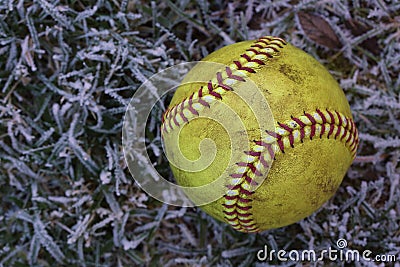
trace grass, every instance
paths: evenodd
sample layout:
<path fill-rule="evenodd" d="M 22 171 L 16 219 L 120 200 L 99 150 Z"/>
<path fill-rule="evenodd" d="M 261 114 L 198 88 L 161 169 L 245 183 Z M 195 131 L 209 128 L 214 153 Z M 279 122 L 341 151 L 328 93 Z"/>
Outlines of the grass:
<path fill-rule="evenodd" d="M 347 239 L 350 249 L 369 249 L 375 254 L 393 254 L 400 258 L 400 122 L 400 80 L 399 73 L 400 47 L 400 4 L 395 1 L 370 0 L 366 1 L 245 1 L 123 1 L 101 0 L 95 1 L 5 0 L 0 5 L 0 266 L 266 266 L 266 262 L 257 261 L 256 253 L 266 245 L 271 249 L 302 250 L 311 248 L 318 250 L 334 247 L 339 238 Z M 329 69 L 340 83 L 348 98 L 360 133 L 358 156 L 335 196 L 318 212 L 296 224 L 255 235 L 241 234 L 216 221 L 198 209 L 167 206 L 146 195 L 132 179 L 123 158 L 121 135 L 123 115 L 131 97 L 146 79 L 161 70 L 181 62 L 199 60 L 216 49 L 234 42 L 258 37 L 267 34 L 280 36 L 314 56 Z M 322 46 L 320 40 L 311 37 L 298 18 L 300 11 L 321 16 L 332 28 L 341 44 L 336 50 Z M 153 112 L 148 125 L 148 149 L 159 171 L 167 177 L 171 175 L 164 158 L 160 153 L 159 130 L 162 108 Z M 279 262 L 275 260 L 272 264 L 295 266 L 296 262 Z M 336 260 L 335 266 L 345 264 Z M 353 263 L 360 267 L 367 263 Z M 309 265 L 322 266 L 322 262 Z"/>

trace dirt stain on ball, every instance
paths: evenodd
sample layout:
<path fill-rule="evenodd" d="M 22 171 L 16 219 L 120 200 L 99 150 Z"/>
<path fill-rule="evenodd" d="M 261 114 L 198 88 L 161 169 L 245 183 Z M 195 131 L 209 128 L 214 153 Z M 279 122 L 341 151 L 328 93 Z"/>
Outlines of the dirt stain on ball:
<path fill-rule="evenodd" d="M 293 68 L 293 66 L 287 64 L 284 64 L 280 65 L 279 71 L 283 74 L 289 79 L 295 83 L 299 85 L 304 83 L 304 81 L 301 74 L 297 69 Z"/>

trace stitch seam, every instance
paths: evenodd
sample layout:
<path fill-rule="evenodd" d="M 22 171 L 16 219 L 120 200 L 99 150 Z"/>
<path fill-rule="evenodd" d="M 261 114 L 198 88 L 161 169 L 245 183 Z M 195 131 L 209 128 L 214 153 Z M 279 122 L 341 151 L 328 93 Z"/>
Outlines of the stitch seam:
<path fill-rule="evenodd" d="M 334 132 L 334 139 L 340 137 L 340 141 L 348 147 L 353 158 L 355 157 L 356 149 L 358 145 L 358 134 L 354 124 L 353 120 L 336 111 L 333 114 L 330 110 L 322 111 L 318 108 L 314 114 L 304 112 L 304 116 L 296 117 L 291 116 L 291 120 L 282 123 L 278 122 L 275 131 L 267 131 L 265 136 L 260 141 L 256 141 L 252 151 L 245 151 L 244 154 L 252 156 L 254 158 L 244 157 L 242 162 L 237 163 L 237 165 L 244 168 L 238 168 L 237 173 L 231 174 L 231 184 L 227 186 L 228 190 L 227 197 L 225 197 L 224 210 L 225 217 L 228 223 L 235 229 L 242 232 L 258 232 L 259 230 L 251 212 L 251 205 L 248 205 L 244 211 L 241 203 L 247 203 L 251 202 L 251 196 L 255 191 L 250 189 L 258 184 L 251 177 L 263 175 L 263 171 L 268 167 L 277 154 L 283 153 L 289 147 L 294 148 L 295 143 L 303 143 L 304 139 L 308 138 L 311 140 L 316 136 L 322 137 L 326 135 L 328 139 Z M 325 130 L 329 127 L 329 133 Z M 348 138 L 344 142 L 343 138 Z"/>
<path fill-rule="evenodd" d="M 216 73 L 216 76 L 207 83 L 208 92 L 205 94 L 203 91 L 204 87 L 202 87 L 197 91 L 191 94 L 189 98 L 185 98 L 182 102 L 168 108 L 162 118 L 162 133 L 165 134 L 181 126 L 182 124 L 188 122 L 177 112 L 180 107 L 183 113 L 184 109 L 188 108 L 190 112 L 184 115 L 188 121 L 192 118 L 198 116 L 201 111 L 205 108 L 210 108 L 210 105 L 215 102 L 221 100 L 223 95 L 227 92 L 233 90 L 233 85 L 239 82 L 244 82 L 248 75 L 248 73 L 255 73 L 260 66 L 265 64 L 266 61 L 272 58 L 274 53 L 278 53 L 279 49 L 277 48 L 282 48 L 286 43 L 284 40 L 276 37 L 262 37 L 255 41 L 251 48 L 246 50 L 246 53 L 242 54 L 238 60 L 233 61 L 233 64 L 226 67 L 224 71 L 220 71 Z"/>

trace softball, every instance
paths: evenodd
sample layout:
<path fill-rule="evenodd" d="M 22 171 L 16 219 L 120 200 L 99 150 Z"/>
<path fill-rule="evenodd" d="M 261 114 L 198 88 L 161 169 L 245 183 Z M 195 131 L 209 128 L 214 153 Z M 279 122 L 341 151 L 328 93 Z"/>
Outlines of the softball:
<path fill-rule="evenodd" d="M 324 67 L 311 56 L 280 38 L 265 36 L 255 40 L 240 42 L 219 49 L 202 60 L 216 67 L 199 64 L 187 74 L 175 93 L 168 108 L 163 116 L 162 132 L 164 148 L 177 183 L 186 188 L 204 188 L 201 194 L 192 194 L 190 190 L 186 191 L 188 197 L 208 214 L 242 232 L 257 232 L 292 224 L 312 214 L 335 193 L 355 156 L 358 144 L 358 135 L 346 97 L 336 81 Z M 203 200 L 212 195 L 217 196 L 208 202 Z"/>

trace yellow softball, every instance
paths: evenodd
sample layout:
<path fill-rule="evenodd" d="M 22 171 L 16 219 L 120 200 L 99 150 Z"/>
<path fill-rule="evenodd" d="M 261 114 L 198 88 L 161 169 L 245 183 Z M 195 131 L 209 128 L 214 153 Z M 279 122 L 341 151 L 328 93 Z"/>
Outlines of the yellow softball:
<path fill-rule="evenodd" d="M 358 135 L 346 97 L 336 81 L 322 65 L 309 55 L 280 38 L 265 36 L 255 40 L 241 42 L 221 48 L 201 61 L 218 63 L 215 68 L 200 64 L 190 71 L 176 92 L 163 118 L 162 132 L 165 150 L 170 161 L 172 170 L 178 184 L 187 187 L 200 187 L 212 184 L 200 196 L 188 195 L 194 202 L 203 204 L 201 208 L 215 218 L 231 225 L 234 229 L 244 232 L 256 232 L 288 225 L 307 217 L 333 196 L 354 158 L 358 144 Z M 221 196 L 208 203 L 204 203 L 200 200 L 218 191 L 219 184 L 223 189 Z"/>

